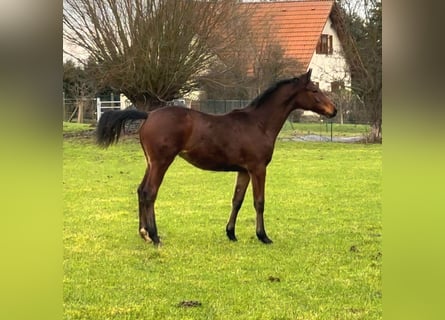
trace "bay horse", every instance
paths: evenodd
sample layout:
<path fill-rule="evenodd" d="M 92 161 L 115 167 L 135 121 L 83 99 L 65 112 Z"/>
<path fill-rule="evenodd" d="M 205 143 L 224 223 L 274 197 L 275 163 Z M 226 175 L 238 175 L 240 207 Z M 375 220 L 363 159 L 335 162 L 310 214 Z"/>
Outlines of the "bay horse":
<path fill-rule="evenodd" d="M 271 160 L 277 136 L 291 111 L 298 108 L 312 111 L 328 117 L 334 117 L 337 111 L 333 103 L 311 80 L 311 69 L 307 73 L 277 82 L 251 101 L 246 107 L 221 115 L 213 115 L 181 107 L 169 106 L 157 109 L 149 113 L 135 110 L 109 111 L 102 115 L 98 123 L 96 136 L 98 145 L 106 147 L 118 141 L 126 121 L 141 119 L 145 120 L 139 130 L 140 142 L 147 161 L 145 174 L 137 190 L 139 206 L 139 234 L 143 239 L 156 245 L 161 244 L 157 231 L 154 207 L 159 188 L 167 170 L 177 155 L 198 168 L 215 171 L 236 171 L 237 175 L 230 216 L 225 230 L 229 240 L 236 241 L 235 228 L 237 216 L 243 202 L 248 184 L 252 181 L 253 203 L 256 213 L 256 234 L 259 240 L 267 244 L 273 242 L 266 234 L 263 217 L 266 168 Z"/>

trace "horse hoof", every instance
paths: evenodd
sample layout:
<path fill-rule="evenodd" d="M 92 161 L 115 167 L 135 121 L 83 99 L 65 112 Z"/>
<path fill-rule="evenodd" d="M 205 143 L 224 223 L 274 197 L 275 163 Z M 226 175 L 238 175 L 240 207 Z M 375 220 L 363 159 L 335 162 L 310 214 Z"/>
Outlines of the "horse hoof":
<path fill-rule="evenodd" d="M 139 231 L 140 236 L 147 242 L 149 243 L 153 241 L 152 240 L 149 236 L 147 230 L 144 229 L 146 228 L 141 228 Z"/>
<path fill-rule="evenodd" d="M 265 235 L 257 234 L 258 239 L 265 244 L 269 244 L 273 243 L 273 241 Z"/>
<path fill-rule="evenodd" d="M 226 230 L 227 237 L 230 239 L 228 240 L 235 241 L 233 242 L 237 241 L 237 238 L 236 238 L 234 230 Z"/>
<path fill-rule="evenodd" d="M 260 240 L 265 244 L 271 244 L 274 242 L 272 240 L 266 237 L 267 238 L 261 239 Z"/>

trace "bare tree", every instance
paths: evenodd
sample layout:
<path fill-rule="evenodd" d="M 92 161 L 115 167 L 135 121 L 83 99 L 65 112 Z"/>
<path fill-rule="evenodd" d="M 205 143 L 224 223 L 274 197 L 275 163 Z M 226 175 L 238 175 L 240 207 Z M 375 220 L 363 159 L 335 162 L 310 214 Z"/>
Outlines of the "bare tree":
<path fill-rule="evenodd" d="M 343 38 L 344 50 L 351 66 L 352 84 L 352 90 L 360 97 L 363 102 L 363 106 L 362 111 L 369 120 L 371 124 L 371 136 L 369 137 L 371 141 L 382 142 L 382 21 L 381 0 L 340 0 L 340 5 L 339 10 L 334 11 L 333 19 L 338 21 L 337 25 L 345 27 L 339 30 L 339 36 Z"/>
<path fill-rule="evenodd" d="M 264 89 L 274 82 L 281 78 L 292 76 L 295 76 L 303 72 L 301 65 L 296 59 L 285 56 L 285 50 L 277 43 L 272 41 L 264 46 L 263 49 L 258 51 L 258 55 L 254 59 L 255 63 L 253 69 L 253 75 L 256 86 L 256 90 L 255 95 L 259 94 Z"/>
<path fill-rule="evenodd" d="M 72 60 L 68 60 L 63 65 L 64 72 L 63 75 L 63 82 L 64 98 L 67 97 L 68 99 L 75 100 L 75 108 L 68 121 L 71 121 L 75 114 L 77 113 L 77 122 L 82 123 L 84 119 L 84 112 L 88 105 L 91 101 L 97 89 L 94 84 L 87 70 L 84 68 L 75 64 Z"/>
<path fill-rule="evenodd" d="M 212 58 L 235 44 L 239 40 L 240 24 L 244 20 L 236 0 L 197 1 L 173 0 L 64 0 L 63 19 L 64 29 L 63 34 L 65 40 L 84 49 L 88 55 L 97 61 L 97 77 L 101 85 L 110 87 L 126 95 L 138 108 L 150 110 L 158 107 L 167 101 L 195 88 L 197 76 L 207 69 Z"/>
<path fill-rule="evenodd" d="M 281 78 L 289 76 L 294 76 L 304 71 L 301 65 L 296 59 L 287 57 L 285 51 L 276 39 L 272 17 L 268 15 L 256 15 L 255 7 L 251 7 L 242 12 L 246 20 L 243 24 L 244 28 L 237 38 L 243 40 L 238 42 L 228 50 L 219 55 L 206 74 L 201 79 L 202 86 L 209 93 L 209 97 L 213 98 L 236 99 L 248 99 L 253 98 L 272 83 Z M 247 7 L 244 3 L 240 8 Z"/>

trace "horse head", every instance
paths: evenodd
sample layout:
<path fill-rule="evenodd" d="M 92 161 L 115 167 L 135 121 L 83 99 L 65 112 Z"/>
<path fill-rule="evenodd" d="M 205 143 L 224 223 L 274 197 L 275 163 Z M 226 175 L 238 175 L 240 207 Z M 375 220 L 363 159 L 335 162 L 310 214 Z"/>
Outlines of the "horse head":
<path fill-rule="evenodd" d="M 307 73 L 297 78 L 298 92 L 293 100 L 294 106 L 295 108 L 299 108 L 305 110 L 309 110 L 328 117 L 331 118 L 336 115 L 337 111 L 333 103 L 319 88 L 315 83 L 311 81 L 311 74 L 312 70 L 310 68 Z"/>

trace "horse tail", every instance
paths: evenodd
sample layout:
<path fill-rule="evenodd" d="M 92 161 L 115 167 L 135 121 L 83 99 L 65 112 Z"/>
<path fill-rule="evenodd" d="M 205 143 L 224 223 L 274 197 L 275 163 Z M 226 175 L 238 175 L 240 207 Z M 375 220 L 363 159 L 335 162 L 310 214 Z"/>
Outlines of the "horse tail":
<path fill-rule="evenodd" d="M 109 146 L 114 143 L 118 142 L 121 132 L 126 122 L 133 120 L 147 119 L 149 113 L 135 110 L 121 110 L 119 111 L 109 111 L 102 114 L 97 125 L 96 132 L 96 141 L 98 145 L 105 148 Z"/>

